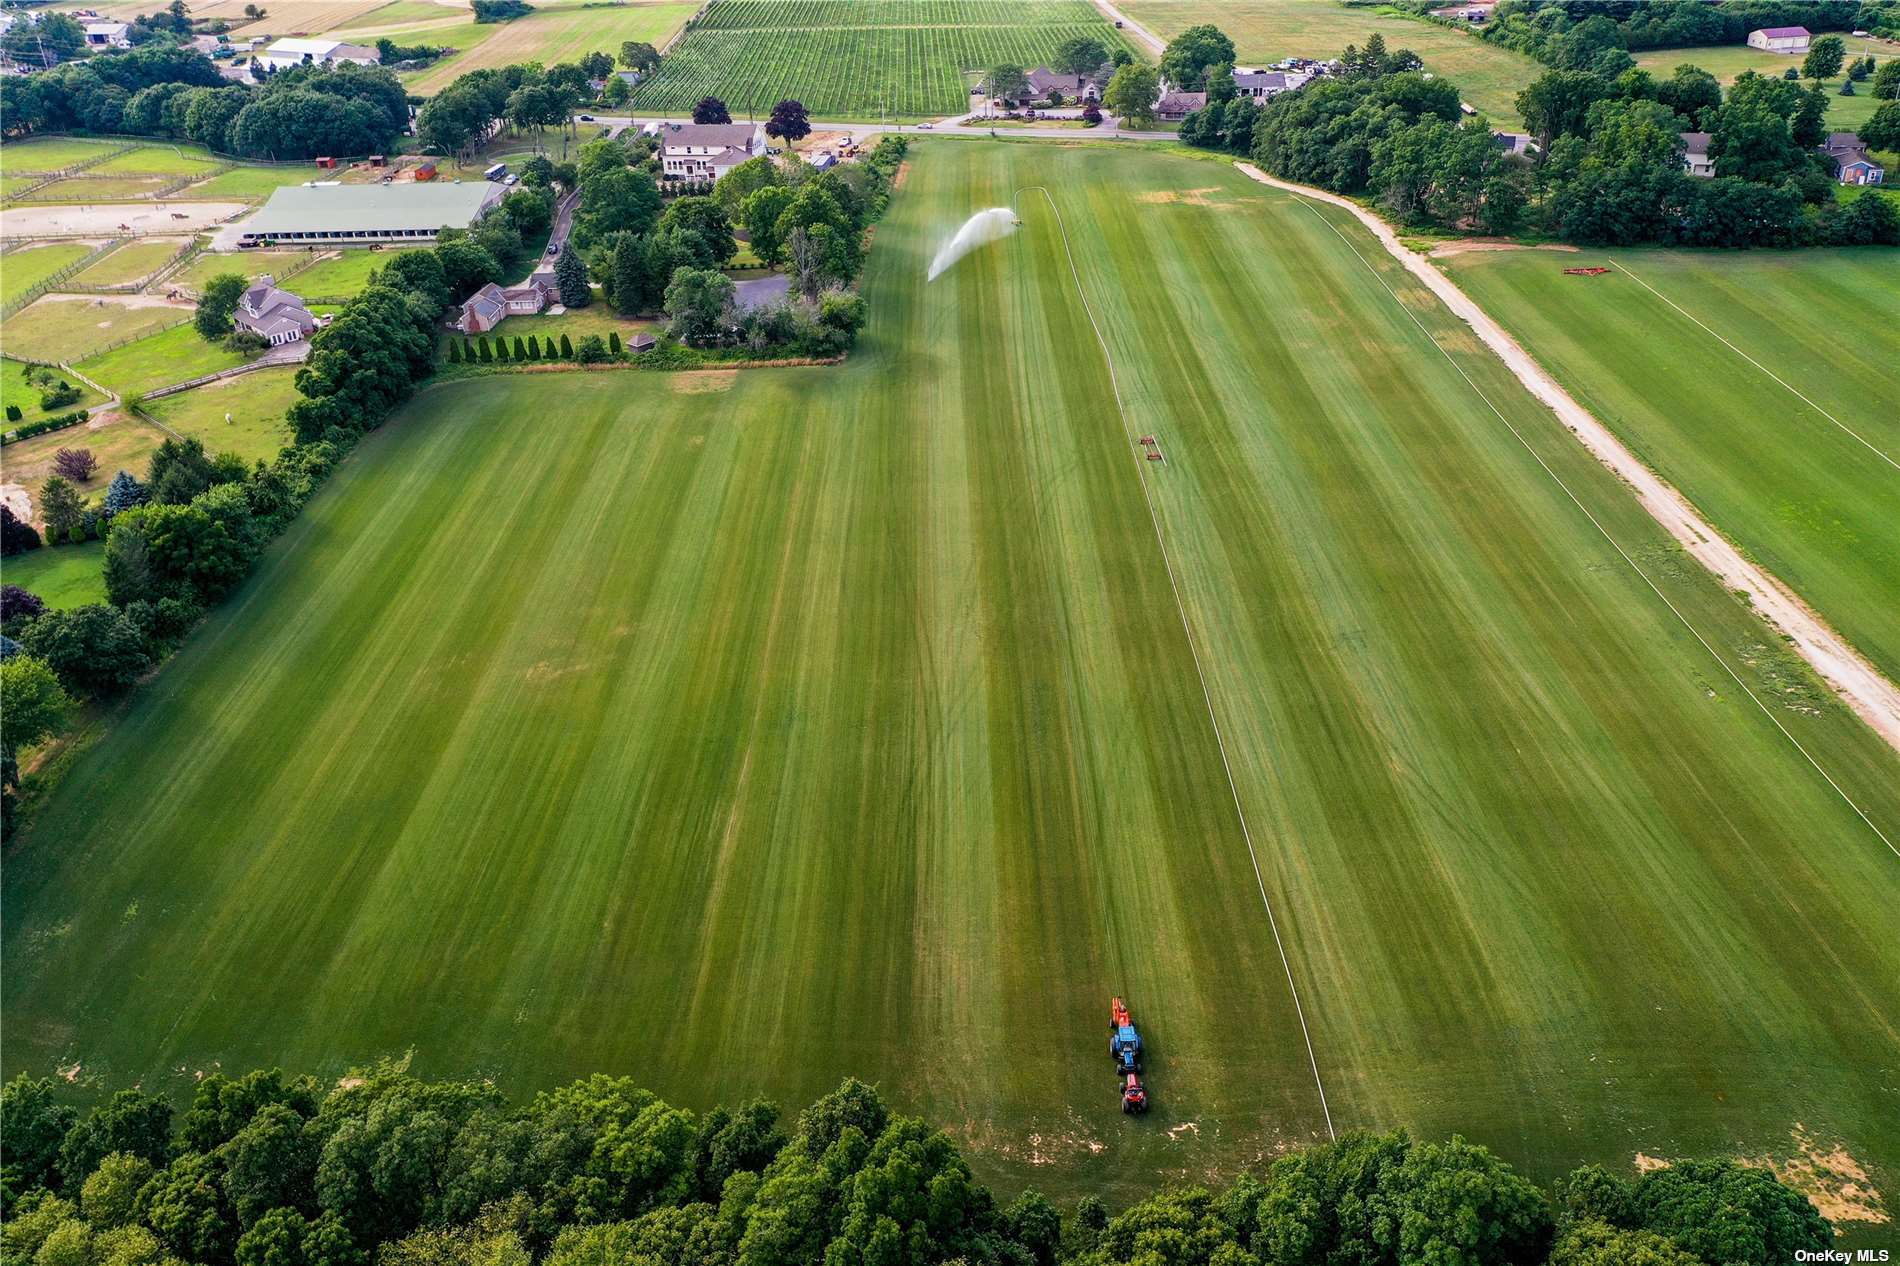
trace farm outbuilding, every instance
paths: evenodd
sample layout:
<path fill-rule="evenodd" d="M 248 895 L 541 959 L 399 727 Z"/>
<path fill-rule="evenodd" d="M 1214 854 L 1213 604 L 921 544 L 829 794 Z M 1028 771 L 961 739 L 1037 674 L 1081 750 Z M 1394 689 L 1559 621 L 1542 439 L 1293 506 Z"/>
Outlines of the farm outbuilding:
<path fill-rule="evenodd" d="M 276 189 L 265 206 L 240 227 L 239 245 L 250 246 L 266 241 L 305 244 L 358 244 L 435 239 L 443 227 L 466 227 L 503 196 L 503 186 L 489 182 L 437 182 L 351 185 L 329 183 Z"/>
<path fill-rule="evenodd" d="M 1790 54 L 1802 54 L 1808 50 L 1811 36 L 1807 28 L 1798 26 L 1784 26 L 1756 29 L 1747 36 L 1747 43 L 1751 47 L 1767 51 Z"/>

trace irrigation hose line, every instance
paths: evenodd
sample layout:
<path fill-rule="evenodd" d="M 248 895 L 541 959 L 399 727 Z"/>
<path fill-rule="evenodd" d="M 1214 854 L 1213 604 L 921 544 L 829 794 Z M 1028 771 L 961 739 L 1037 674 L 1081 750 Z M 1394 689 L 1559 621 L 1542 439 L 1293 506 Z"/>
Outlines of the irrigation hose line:
<path fill-rule="evenodd" d="M 1061 210 L 1045 186 L 1028 186 L 1016 189 L 1012 202 L 1029 192 L 1040 192 L 1053 212 L 1075 288 L 1103 354 L 1122 427 L 1135 468 L 1181 624 L 1193 662 L 1235 810 L 1279 957 L 1282 961 L 1330 1139 L 1337 1138 L 1304 1009 L 1268 893 L 1209 688 L 1144 467 L 1119 386 L 1115 361 L 1079 276 Z"/>
<path fill-rule="evenodd" d="M 1412 320 L 1467 384 L 1596 530 L 1784 737 L 1800 753 L 1838 796 L 1898 858 L 1900 848 L 1840 785 L 1751 688 L 1642 569 L 1477 384 L 1409 307 L 1401 302 L 1385 278 L 1308 198 L 1292 195 L 1297 203 L 1319 218 L 1364 265 L 1399 308 Z"/>

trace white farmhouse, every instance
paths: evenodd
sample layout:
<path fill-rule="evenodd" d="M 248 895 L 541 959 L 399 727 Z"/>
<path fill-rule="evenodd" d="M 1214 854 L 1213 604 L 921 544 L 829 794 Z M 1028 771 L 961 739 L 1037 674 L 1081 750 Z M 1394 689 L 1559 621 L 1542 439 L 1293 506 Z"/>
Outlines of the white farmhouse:
<path fill-rule="evenodd" d="M 271 70 L 283 70 L 308 63 L 320 65 L 346 62 L 372 66 L 380 64 L 380 55 L 374 47 L 350 44 L 330 39 L 284 38 L 273 43 L 258 57 L 262 64 Z"/>
<path fill-rule="evenodd" d="M 766 148 L 763 128 L 754 123 L 666 125 L 660 132 L 663 177 L 669 179 L 715 180 L 740 163 L 764 153 Z"/>

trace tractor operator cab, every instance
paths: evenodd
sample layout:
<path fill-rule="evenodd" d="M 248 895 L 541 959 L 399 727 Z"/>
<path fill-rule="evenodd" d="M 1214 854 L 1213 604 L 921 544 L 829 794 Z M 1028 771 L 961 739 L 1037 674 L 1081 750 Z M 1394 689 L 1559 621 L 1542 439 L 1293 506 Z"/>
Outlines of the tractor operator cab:
<path fill-rule="evenodd" d="M 1138 1075 L 1130 1071 L 1125 1078 L 1122 1099 L 1122 1111 L 1126 1114 L 1137 1114 L 1145 1112 L 1147 1105 L 1147 1095 Z"/>
<path fill-rule="evenodd" d="M 1132 1024 L 1118 1026 L 1112 1035 L 1109 1049 L 1112 1058 L 1116 1063 L 1120 1072 L 1127 1073 L 1138 1071 L 1140 1067 L 1141 1039 Z"/>

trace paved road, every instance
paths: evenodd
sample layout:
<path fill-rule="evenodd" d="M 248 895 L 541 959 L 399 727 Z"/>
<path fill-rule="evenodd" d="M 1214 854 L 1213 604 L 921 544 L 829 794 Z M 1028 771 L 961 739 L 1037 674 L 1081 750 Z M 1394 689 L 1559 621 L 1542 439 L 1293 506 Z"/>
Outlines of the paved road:
<path fill-rule="evenodd" d="M 962 127 L 962 121 L 972 116 L 965 114 L 914 124 L 882 124 L 812 120 L 812 131 L 848 131 L 859 144 L 885 133 L 928 136 L 933 135 L 987 138 L 992 132 L 987 127 Z M 1055 127 L 1012 127 L 994 129 L 997 138 L 1024 137 L 1077 140 L 1178 140 L 1176 132 L 1138 131 L 1122 128 L 1119 119 L 1108 118 L 1097 128 L 1084 130 Z M 684 120 L 641 116 L 595 116 L 595 122 L 608 127 L 615 133 L 651 122 L 680 122 Z"/>
<path fill-rule="evenodd" d="M 549 247 L 564 246 L 572 230 L 573 214 L 579 199 L 579 191 L 575 190 L 562 197 L 555 207 L 553 225 L 549 241 Z"/>

